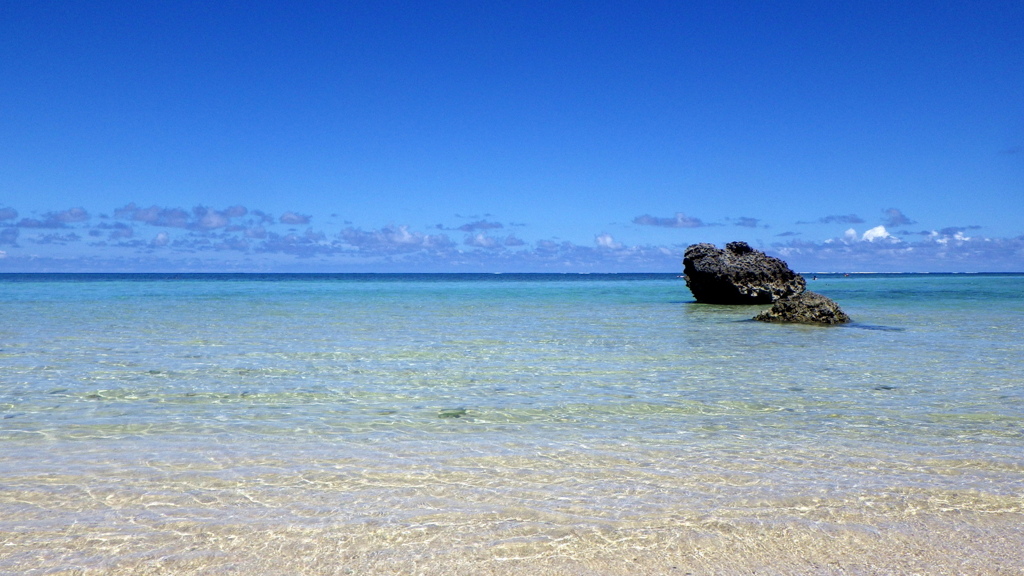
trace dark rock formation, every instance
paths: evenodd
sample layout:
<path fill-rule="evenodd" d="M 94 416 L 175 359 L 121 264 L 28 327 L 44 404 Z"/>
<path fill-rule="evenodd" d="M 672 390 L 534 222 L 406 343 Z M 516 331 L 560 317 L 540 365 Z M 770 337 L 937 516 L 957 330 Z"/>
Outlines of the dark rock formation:
<path fill-rule="evenodd" d="M 746 242 L 730 242 L 723 251 L 712 244 L 704 243 L 691 245 L 685 251 L 683 265 L 687 285 L 698 302 L 717 304 L 767 304 L 803 292 L 806 284 L 804 278 L 792 271 L 785 262 L 753 249 Z"/>
<path fill-rule="evenodd" d="M 769 322 L 778 322 L 834 325 L 846 323 L 852 320 L 847 316 L 834 301 L 820 294 L 808 291 L 804 291 L 800 294 L 776 301 L 771 309 L 765 311 L 755 316 L 754 320 Z"/>

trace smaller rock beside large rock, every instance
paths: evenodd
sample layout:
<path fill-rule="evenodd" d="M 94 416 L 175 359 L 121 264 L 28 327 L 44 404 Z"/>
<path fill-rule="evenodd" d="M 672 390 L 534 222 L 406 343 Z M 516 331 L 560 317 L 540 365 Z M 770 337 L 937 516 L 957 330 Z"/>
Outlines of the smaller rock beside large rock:
<path fill-rule="evenodd" d="M 831 325 L 848 323 L 852 320 L 834 301 L 820 294 L 808 291 L 804 291 L 800 294 L 776 301 L 771 309 L 764 311 L 753 318 L 758 321 Z"/>

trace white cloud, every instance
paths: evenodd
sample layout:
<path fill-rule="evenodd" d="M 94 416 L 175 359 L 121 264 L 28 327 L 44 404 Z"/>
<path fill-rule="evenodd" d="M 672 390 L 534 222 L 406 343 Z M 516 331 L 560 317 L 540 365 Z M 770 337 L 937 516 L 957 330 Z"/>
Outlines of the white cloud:
<path fill-rule="evenodd" d="M 623 244 L 616 242 L 610 234 L 604 233 L 595 237 L 595 244 L 601 248 L 617 250 L 623 248 Z"/>
<path fill-rule="evenodd" d="M 884 224 L 893 227 L 908 225 L 916 223 L 915 221 L 909 218 L 896 208 L 889 208 L 883 211 L 884 217 L 885 215 Z"/>
<path fill-rule="evenodd" d="M 114 217 L 118 219 L 134 220 L 156 226 L 182 228 L 188 227 L 189 222 L 189 214 L 181 208 L 164 209 L 154 205 L 148 208 L 139 208 L 134 202 L 114 211 Z"/>
<path fill-rule="evenodd" d="M 358 228 L 350 227 L 343 229 L 340 234 L 341 241 L 366 255 L 382 255 L 413 252 L 420 250 L 448 250 L 454 243 L 445 235 L 429 235 L 411 231 L 407 225 L 398 226 L 390 225 L 379 230 L 365 231 Z"/>
<path fill-rule="evenodd" d="M 956 229 L 958 230 L 953 230 L 951 234 L 933 230 L 927 236 L 928 239 L 940 245 L 946 246 L 952 243 L 954 245 L 959 245 L 972 240 L 972 237 L 966 236 L 962 230 Z"/>
<path fill-rule="evenodd" d="M 857 231 L 853 228 L 847 229 L 840 238 L 831 238 L 824 241 L 823 244 L 842 244 L 849 245 L 864 242 L 868 242 L 883 241 L 891 243 L 898 243 L 902 241 L 888 233 L 885 227 L 880 225 L 865 231 L 862 235 L 858 235 Z"/>
<path fill-rule="evenodd" d="M 225 227 L 229 224 L 229 219 L 224 214 L 211 210 L 206 212 L 200 217 L 198 218 L 197 227 L 204 230 L 208 230 Z"/>
<path fill-rule="evenodd" d="M 457 230 L 467 232 L 472 232 L 478 230 L 499 229 L 503 228 L 503 224 L 496 222 L 491 222 L 484 220 L 479 220 L 479 221 L 468 223 L 458 227 Z"/>
<path fill-rule="evenodd" d="M 498 240 L 483 233 L 477 233 L 477 234 L 465 237 L 464 245 L 488 249 L 492 249 L 500 247 L 501 245 Z"/>
<path fill-rule="evenodd" d="M 847 215 L 830 215 L 820 218 L 816 223 L 829 224 L 835 223 L 844 224 L 859 224 L 864 222 L 864 220 L 855 214 L 849 214 Z M 811 224 L 812 222 L 799 221 L 797 224 Z"/>
<path fill-rule="evenodd" d="M 657 217 L 647 214 L 635 217 L 632 222 L 639 225 L 674 228 L 694 228 L 706 226 L 701 219 L 687 216 L 685 213 L 679 212 L 673 217 Z"/>
<path fill-rule="evenodd" d="M 895 242 L 899 242 L 900 240 L 890 235 L 884 226 L 880 225 L 866 231 L 861 238 L 864 241 L 873 242 L 877 240 L 887 240 Z"/>
<path fill-rule="evenodd" d="M 165 232 L 161 232 L 156 235 L 151 245 L 159 247 L 166 246 L 170 243 L 169 235 Z"/>
<path fill-rule="evenodd" d="M 113 217 L 88 228 L 88 237 L 103 240 L 71 250 L 81 238 L 76 234 L 44 234 L 46 228 L 77 229 L 90 218 L 84 208 L 45 213 L 33 226 L 13 224 L 14 209 L 0 208 L 7 217 L 0 232 L 4 270 L 44 270 L 40 258 L 54 257 L 68 270 L 95 270 L 101 261 L 126 270 L 142 270 L 140 262 L 159 259 L 200 270 L 213 261 L 224 262 L 224 270 L 241 268 L 314 270 L 318 269 L 457 271 L 678 271 L 684 244 L 628 246 L 603 231 L 583 246 L 564 239 L 530 239 L 529 243 L 513 235 L 488 235 L 511 225 L 478 219 L 466 225 L 465 240 L 457 243 L 444 234 L 433 234 L 404 225 L 392 225 L 379 229 L 363 230 L 345 221 L 345 229 L 278 232 L 310 217 L 292 212 L 280 219 L 238 205 L 219 210 L 198 206 L 189 211 L 175 208 L 141 208 L 131 204 L 116 210 Z M 1024 238 L 984 238 L 976 225 L 897 233 L 886 223 L 860 233 L 853 227 L 825 241 L 796 240 L 772 245 L 775 253 L 788 261 L 794 269 L 849 271 L 1018 271 L 1024 269 Z M 678 228 L 692 227 L 701 221 L 679 214 L 672 218 L 638 217 L 637 224 Z M 139 224 L 166 227 L 154 236 L 140 232 Z M 833 218 L 850 226 L 855 217 Z M 32 245 L 33 254 L 27 253 L 19 243 Z M 133 259 L 121 259 L 131 251 Z"/>
<path fill-rule="evenodd" d="M 965 236 L 963 229 L 946 229 L 925 234 L 921 241 L 900 240 L 881 230 L 873 229 L 858 238 L 855 232 L 849 231 L 843 237 L 830 239 L 820 243 L 798 240 L 773 245 L 774 251 L 795 269 L 822 271 L 932 272 L 975 272 L 1018 271 L 1024 269 L 1024 236 L 1013 238 L 990 238 Z"/>
<path fill-rule="evenodd" d="M 245 216 L 248 212 L 247 208 L 243 206 L 239 205 L 234 205 L 236 206 L 231 206 L 224 210 L 224 216 L 231 218 L 241 217 Z"/>
<path fill-rule="evenodd" d="M 284 224 L 293 225 L 302 225 L 309 224 L 311 216 L 299 214 L 295 212 L 288 211 L 281 215 L 279 221 Z"/>

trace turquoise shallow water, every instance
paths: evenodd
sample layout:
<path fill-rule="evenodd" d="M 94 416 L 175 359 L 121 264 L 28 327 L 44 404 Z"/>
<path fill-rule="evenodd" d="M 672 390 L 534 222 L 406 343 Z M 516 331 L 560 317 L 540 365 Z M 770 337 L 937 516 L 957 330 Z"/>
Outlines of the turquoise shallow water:
<path fill-rule="evenodd" d="M 0 280 L 0 530 L 10 542 L 0 549 L 0 571 L 48 573 L 57 570 L 129 571 L 143 564 L 197 570 L 239 562 L 226 543 L 244 540 L 232 527 L 245 526 L 270 541 L 301 531 L 306 559 L 327 554 L 321 541 L 341 530 L 364 555 L 384 550 L 412 562 L 444 550 L 533 558 L 578 557 L 594 542 L 581 534 L 624 534 L 652 550 L 671 545 L 684 528 L 715 539 L 742 529 L 859 528 L 873 534 L 921 531 L 920 517 L 947 527 L 977 514 L 1020 522 L 1024 504 L 1024 275 L 891 275 L 821 276 L 808 287 L 837 300 L 856 324 L 827 328 L 762 324 L 748 320 L 761 308 L 697 305 L 676 275 L 2 276 Z M 986 536 L 1021 545 L 1019 530 L 996 527 Z M 199 543 L 196 534 L 217 534 L 217 543 Z"/>

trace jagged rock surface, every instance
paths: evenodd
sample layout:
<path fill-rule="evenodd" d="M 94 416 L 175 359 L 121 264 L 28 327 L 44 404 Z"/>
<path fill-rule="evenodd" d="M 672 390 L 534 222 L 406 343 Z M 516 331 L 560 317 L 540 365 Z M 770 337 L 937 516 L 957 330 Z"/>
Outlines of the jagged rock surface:
<path fill-rule="evenodd" d="M 789 268 L 785 262 L 753 249 L 746 242 L 730 242 L 723 251 L 710 243 L 693 244 L 686 249 L 683 262 L 686 283 L 698 302 L 717 304 L 764 304 L 802 293 L 806 284 L 804 279 Z"/>
<path fill-rule="evenodd" d="M 765 311 L 755 316 L 754 320 L 769 322 L 778 322 L 833 325 L 847 323 L 851 321 L 850 317 L 832 300 L 820 294 L 809 291 L 805 291 L 800 294 L 776 301 L 771 309 Z"/>

